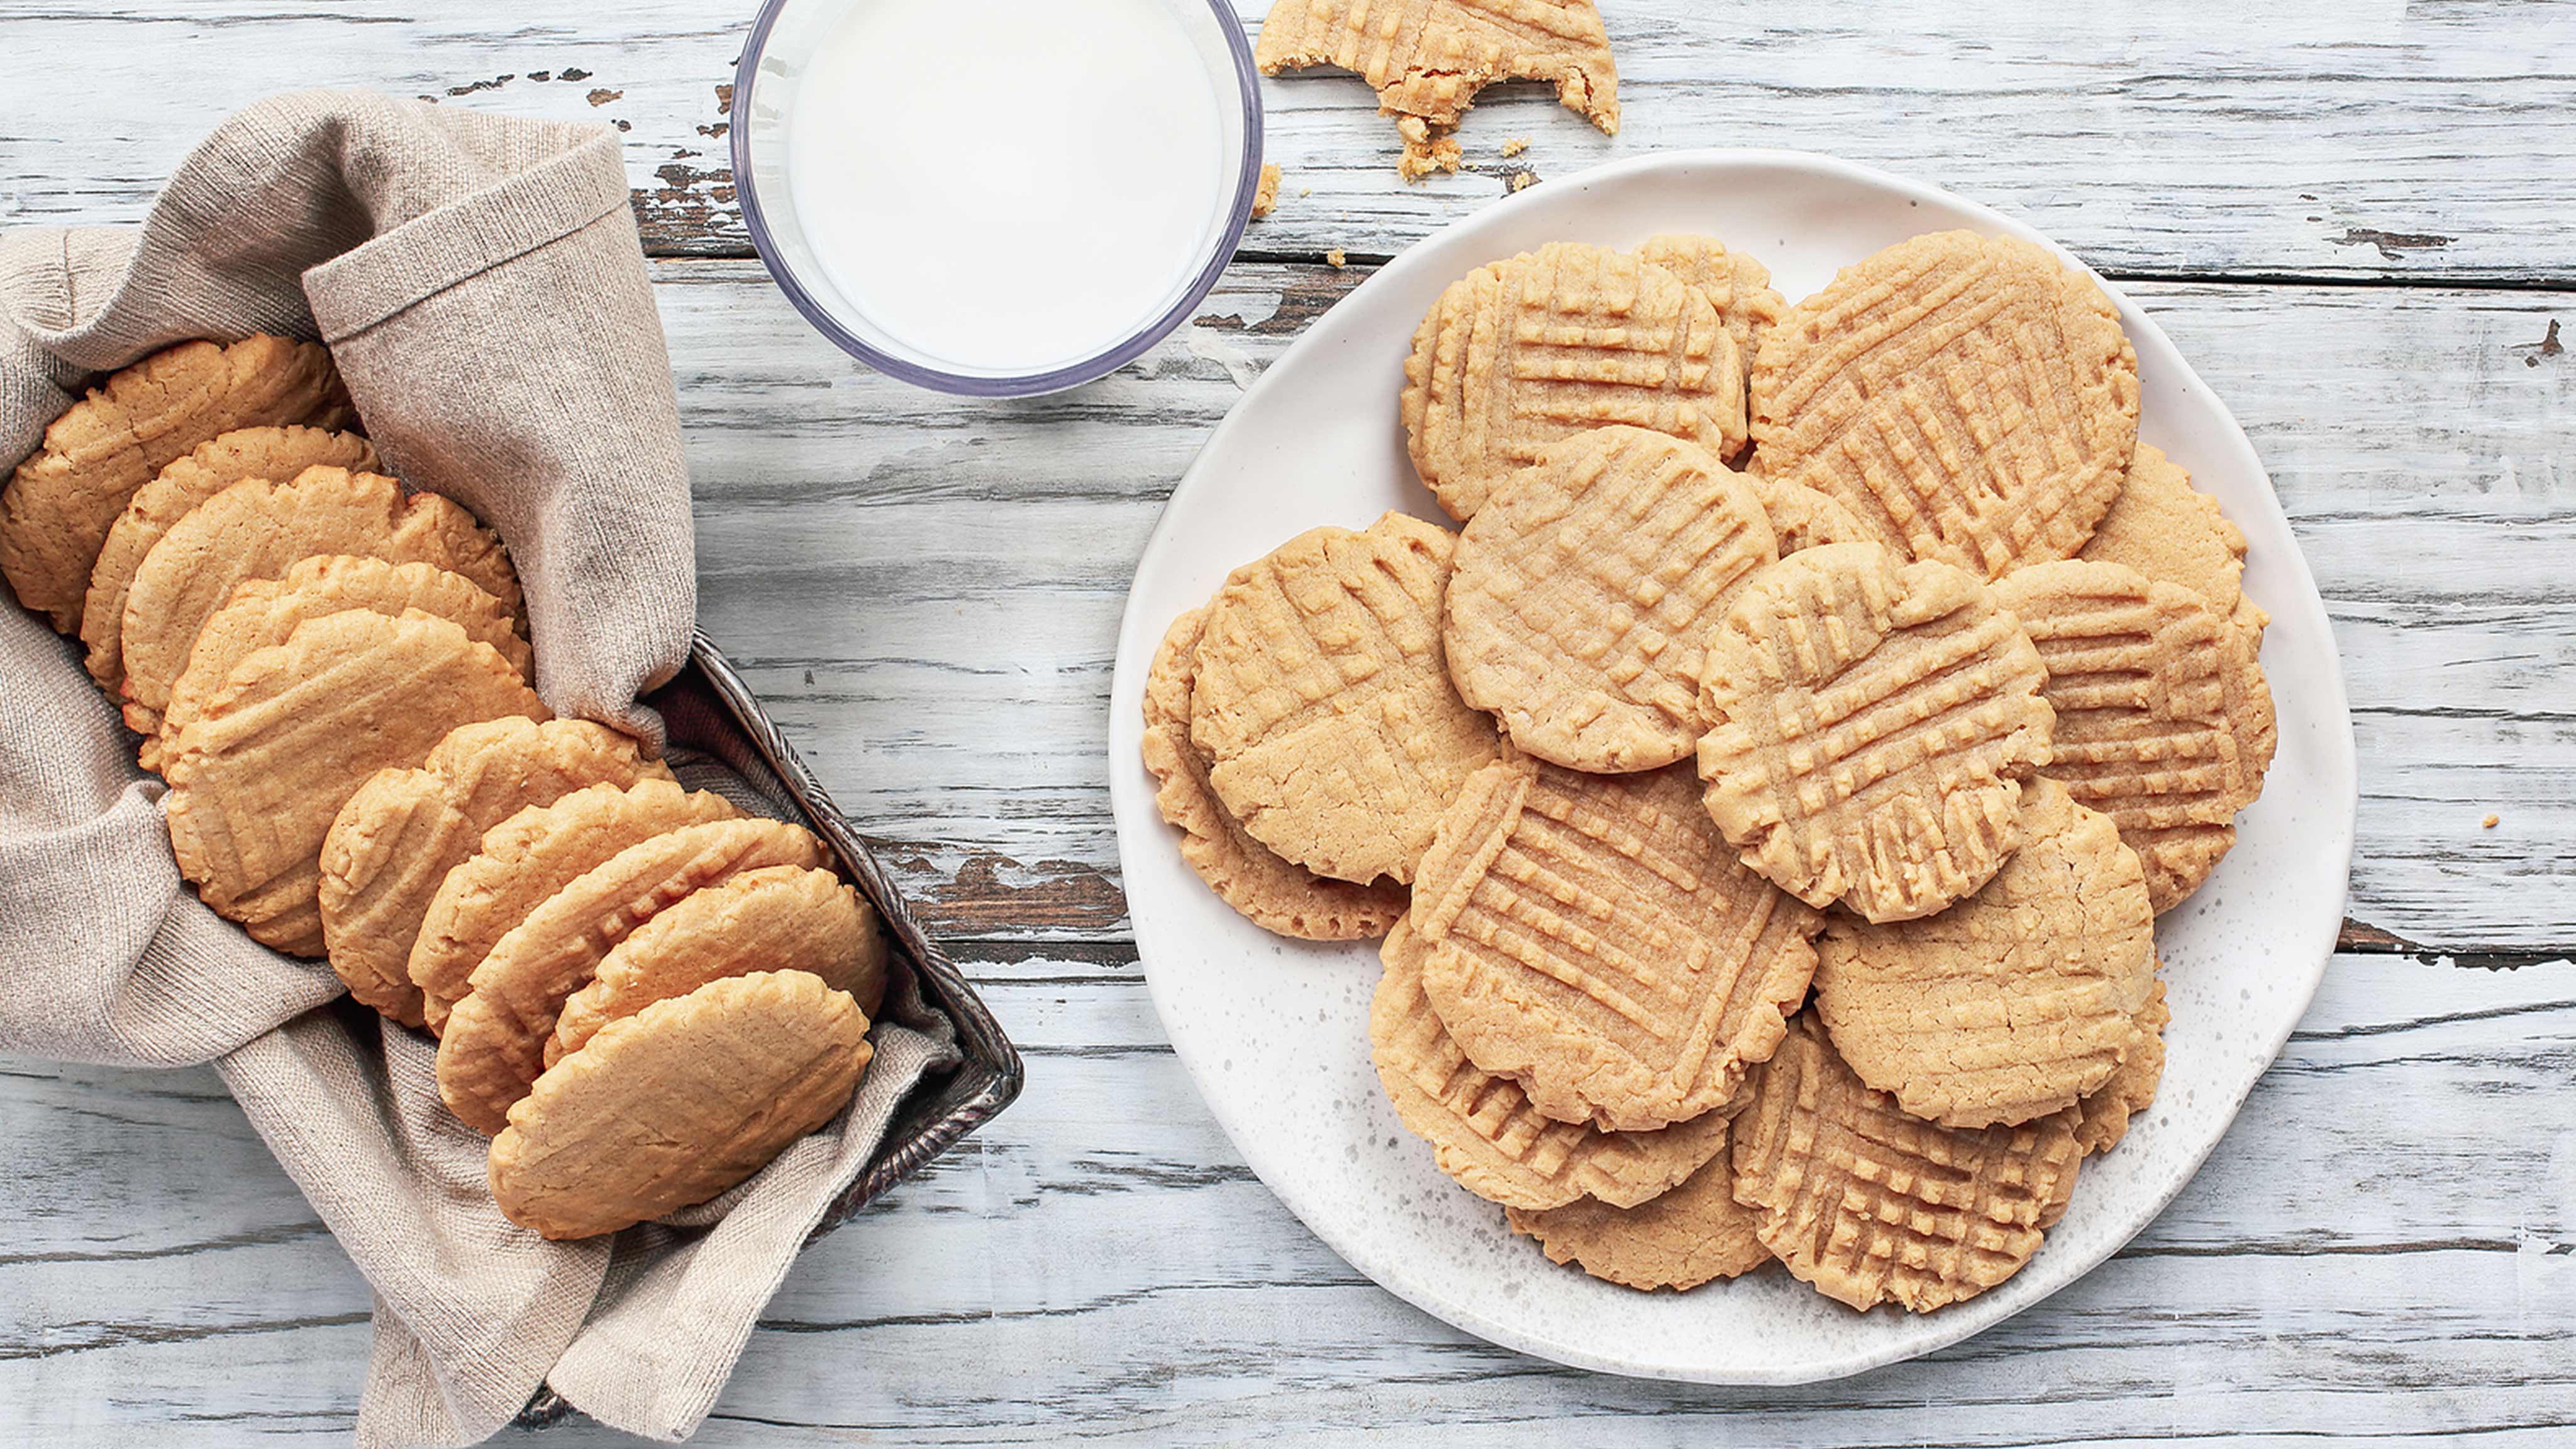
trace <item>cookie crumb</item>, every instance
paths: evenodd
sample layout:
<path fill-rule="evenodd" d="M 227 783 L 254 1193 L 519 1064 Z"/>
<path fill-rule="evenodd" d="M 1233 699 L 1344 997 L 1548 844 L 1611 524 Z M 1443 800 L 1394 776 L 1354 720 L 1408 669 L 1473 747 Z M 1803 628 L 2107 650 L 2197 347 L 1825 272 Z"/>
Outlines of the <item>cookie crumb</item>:
<path fill-rule="evenodd" d="M 1277 201 L 1281 175 L 1279 167 L 1274 163 L 1263 163 L 1250 213 L 1251 219 L 1257 220 L 1265 218 L 1274 211 Z"/>
<path fill-rule="evenodd" d="M 1328 250 L 1325 254 L 1325 262 L 1334 269 L 1343 269 L 1347 264 L 1347 256 L 1343 249 L 1337 247 Z"/>
<path fill-rule="evenodd" d="M 1436 172 L 1457 173 L 1464 163 L 1460 145 L 1454 136 L 1439 128 L 1416 127 L 1406 131 L 1406 145 L 1399 163 L 1399 175 L 1407 182 L 1418 181 Z"/>
<path fill-rule="evenodd" d="M 1517 193 L 1536 183 L 1538 179 L 1535 174 L 1527 171 L 1520 171 L 1511 175 L 1508 184 L 1509 193 Z"/>
<path fill-rule="evenodd" d="M 1312 195 L 1312 187 L 1301 187 L 1299 193 L 1300 197 L 1307 197 Z"/>
<path fill-rule="evenodd" d="M 2500 824 L 2500 816 L 2491 812 L 2482 820 L 2482 828 L 2493 830 Z"/>
<path fill-rule="evenodd" d="M 1501 149 L 1501 155 L 1505 158 L 1515 157 L 1527 150 L 1531 143 L 1531 138 L 1526 135 L 1507 139 Z"/>

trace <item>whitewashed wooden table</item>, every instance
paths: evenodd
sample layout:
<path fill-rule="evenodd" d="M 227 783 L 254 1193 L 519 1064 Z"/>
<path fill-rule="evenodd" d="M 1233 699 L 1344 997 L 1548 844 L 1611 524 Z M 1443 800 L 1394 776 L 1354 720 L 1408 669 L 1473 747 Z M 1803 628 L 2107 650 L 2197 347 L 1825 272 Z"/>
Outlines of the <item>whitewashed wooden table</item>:
<path fill-rule="evenodd" d="M 133 220 L 166 170 L 225 112 L 271 90 L 346 82 L 473 107 L 615 121 L 627 148 L 690 433 L 706 631 L 740 663 L 848 811 L 878 839 L 1030 1059 L 1027 1095 L 961 1150 L 811 1251 L 772 1307 L 701 1442 L 1271 1441 L 1945 1443 L 2476 1437 L 2479 1444 L 2567 1445 L 2576 1435 L 2576 447 L 2576 93 L 2576 5 L 2539 0 L 2177 0 L 2158 6 L 1604 0 L 1622 71 L 1626 131 L 1606 141 L 1531 86 L 1493 95 L 1462 132 L 1475 173 L 1401 186 L 1390 131 L 1347 77 L 1271 81 L 1268 143 L 1284 196 L 1195 321 L 1141 362 L 1073 395 L 1022 404 L 959 403 L 874 377 L 808 331 L 751 259 L 724 164 L 724 109 L 748 0 L 441 0 L 437 5 L 0 1 L 0 225 Z M 1556 176 L 1609 156 L 1716 143 L 1823 149 L 1930 180 L 2023 217 L 2072 247 L 2152 310 L 2254 436 L 2329 601 L 2354 701 L 2364 780 L 2349 930 L 2313 1010 L 2192 1188 L 2123 1254 L 2031 1314 L 1932 1358 L 1840 1383 L 1762 1392 L 1674 1387 L 1577 1373 L 1482 1345 L 1382 1293 L 1313 1240 L 1241 1165 L 1163 1042 L 1129 944 L 1106 797 L 1105 712 L 1114 633 L 1131 567 L 1175 479 L 1249 379 L 1378 260 L 1501 195 L 1514 171 Z M 207 1071 L 115 1072 L 0 1058 L 0 1440 L 50 1446 L 345 1439 L 367 1355 L 368 1291 Z M 615 1437 L 579 1423 L 546 1434 L 566 1449 Z"/>

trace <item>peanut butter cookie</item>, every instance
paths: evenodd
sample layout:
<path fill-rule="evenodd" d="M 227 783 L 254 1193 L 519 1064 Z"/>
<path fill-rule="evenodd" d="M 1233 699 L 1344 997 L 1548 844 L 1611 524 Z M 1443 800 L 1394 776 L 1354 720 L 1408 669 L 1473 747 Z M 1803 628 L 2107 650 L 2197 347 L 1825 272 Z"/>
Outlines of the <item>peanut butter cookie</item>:
<path fill-rule="evenodd" d="M 571 791 L 596 784 L 622 789 L 643 779 L 671 780 L 667 765 L 642 758 L 637 740 L 589 720 L 507 718 L 462 725 L 442 738 L 418 768 L 382 770 L 354 793 L 335 818 L 321 850 L 318 904 L 329 961 L 356 999 L 409 1026 L 425 1025 L 424 1000 L 409 976 L 408 963 L 430 906 L 449 871 L 475 853 L 485 832 L 523 809 L 552 803 Z"/>
<path fill-rule="evenodd" d="M 1524 758 L 1490 765 L 1468 781 L 1421 864 L 1410 918 L 1427 945 L 1424 988 L 1450 1034 L 1478 1068 L 1518 1078 L 1532 1103 L 1551 1117 L 1627 1132 L 1663 1127 L 1724 1108 L 1748 1066 L 1770 1056 L 1804 995 L 1814 966 L 1815 915 L 1741 866 L 1705 815 L 1687 767 L 1623 776 L 1589 775 Z"/>
<path fill-rule="evenodd" d="M 1841 902 L 1868 920 L 1886 922 L 1930 915 L 1983 887 L 2020 843 L 2019 781 L 2048 762 L 2052 717 L 2040 693 L 2046 670 L 2018 624 L 1974 575 L 1937 561 L 1910 563 L 1879 545 L 1844 543 L 1795 553 L 1746 580 L 1703 656 L 1703 706 L 1713 725 L 1697 751 L 1708 810 L 1748 866 L 1813 906 Z"/>
<path fill-rule="evenodd" d="M 1643 1291 L 1666 1288 L 1685 1291 L 1715 1279 L 1740 1277 L 1772 1259 L 1756 1230 L 1760 1215 L 1734 1201 L 1731 1163 L 1721 1155 L 1671 1190 L 1639 1205 L 1624 1208 L 1591 1198 L 1548 1210 L 1506 1209 L 1511 1228 L 1535 1239 L 1554 1263 L 1576 1263 L 1593 1277 Z"/>
<path fill-rule="evenodd" d="M 489 1180 L 495 1199 L 508 1219 L 556 1241 L 609 1233 L 708 1200 L 757 1173 L 794 1140 L 830 1122 L 845 1107 L 873 1052 L 863 1036 L 868 1023 L 848 998 L 807 973 L 790 971 L 726 978 L 608 1025 L 583 1049 L 546 1074 L 514 1108 L 489 1153 Z"/>
<path fill-rule="evenodd" d="M 2117 1072 L 2079 1104 L 2076 1132 L 2078 1143 L 2088 1155 L 2110 1151 L 2124 1138 L 2133 1116 L 2151 1106 L 2159 1088 L 2166 1053 L 2163 1035 L 2171 1020 L 2164 983 L 2159 979 L 2148 1002 L 2135 1018 L 2131 1037 Z"/>
<path fill-rule="evenodd" d="M 2194 489 L 2187 472 L 2156 447 L 2140 443 L 2120 493 L 2078 558 L 2127 566 L 2150 579 L 2179 585 L 2202 595 L 2215 615 L 2259 634 L 2268 626 L 2269 616 L 2246 597 L 2241 584 L 2248 544 L 2242 531 L 2225 517 L 2215 499 Z"/>
<path fill-rule="evenodd" d="M 1957 231 L 1916 236 L 1849 267 L 1771 330 L 1751 368 L 1752 435 L 1771 477 L 1816 488 L 1844 503 L 1889 546 L 1992 577 L 2028 564 L 2069 557 L 2082 548 L 2123 484 L 2136 442 L 2139 397 L 2135 357 L 2111 301 L 2092 280 L 2032 243 Z"/>
<path fill-rule="evenodd" d="M 1746 253 L 1731 250 L 1715 236 L 1684 234 L 1657 235 L 1635 249 L 1641 261 L 1664 268 L 1708 299 L 1734 342 L 1743 363 L 1749 367 L 1768 331 L 1788 313 L 1788 303 L 1771 285 L 1769 269 Z"/>
<path fill-rule="evenodd" d="M 61 633 L 80 633 L 89 586 L 104 540 L 135 493 L 169 464 L 224 433 L 255 426 L 308 424 L 327 429 L 346 427 L 355 417 L 327 352 L 318 345 L 257 334 L 230 346 L 195 340 L 165 350 L 112 374 L 49 426 L 42 449 L 19 464 L 0 497 L 0 571 L 25 607 L 47 613 Z"/>
<path fill-rule="evenodd" d="M 198 716 L 168 741 L 166 818 L 181 873 L 216 912 L 244 924 L 255 940 L 294 954 L 317 957 L 325 952 L 318 904 L 319 854 L 334 818 L 348 798 L 382 768 L 411 765 L 459 724 L 511 715 L 547 719 L 546 708 L 504 657 L 448 621 L 411 611 L 398 618 L 369 611 L 348 611 L 304 622 L 281 644 L 250 653 Z"/>

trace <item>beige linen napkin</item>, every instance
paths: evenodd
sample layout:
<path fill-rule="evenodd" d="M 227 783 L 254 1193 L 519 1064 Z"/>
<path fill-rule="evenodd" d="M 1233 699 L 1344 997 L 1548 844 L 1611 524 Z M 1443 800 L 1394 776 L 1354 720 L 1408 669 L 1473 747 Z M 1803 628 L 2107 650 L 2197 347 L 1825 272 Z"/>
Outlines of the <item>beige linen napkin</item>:
<path fill-rule="evenodd" d="M 674 389 L 613 130 L 507 118 L 348 91 L 275 97 L 228 120 L 181 165 L 139 229 L 22 230 L 0 235 L 0 466 L 25 456 L 93 375 L 180 340 L 271 331 L 327 341 L 379 452 L 408 484 L 458 498 L 499 530 L 525 582 L 543 697 L 556 712 L 611 721 L 660 742 L 662 722 L 635 700 L 684 665 L 694 616 L 693 531 Z M 508 1422 L 543 1384 L 613 1427 L 676 1439 L 702 1420 L 804 1237 L 870 1157 L 909 1088 L 956 1057 L 952 1034 L 905 976 L 895 982 L 863 1091 L 844 1116 L 710 1208 L 593 1243 L 550 1244 L 500 1218 L 484 1183 L 485 1141 L 439 1106 L 430 1041 L 344 1003 L 328 967 L 274 955 L 210 913 L 179 880 L 161 820 L 161 786 L 133 766 L 134 745 L 66 642 L 13 602 L 0 602 L 0 1050 L 111 1064 L 169 1066 L 213 1060 L 244 1111 L 374 1288 L 376 1341 L 357 1427 L 362 1444 L 471 1444 Z"/>

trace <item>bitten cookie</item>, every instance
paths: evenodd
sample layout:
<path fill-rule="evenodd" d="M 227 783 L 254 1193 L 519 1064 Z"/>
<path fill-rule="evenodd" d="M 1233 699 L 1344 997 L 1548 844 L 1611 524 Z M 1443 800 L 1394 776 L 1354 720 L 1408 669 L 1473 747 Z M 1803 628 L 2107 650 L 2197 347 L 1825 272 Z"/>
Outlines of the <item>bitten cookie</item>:
<path fill-rule="evenodd" d="M 471 988 L 446 1017 L 437 1054 L 437 1076 L 442 1098 L 460 1120 L 490 1134 L 502 1129 L 509 1106 L 523 1096 L 544 1068 L 545 1051 L 566 1000 L 592 979 L 601 960 L 636 928 L 688 895 L 749 870 L 776 865 L 815 868 L 827 858 L 821 843 L 800 825 L 746 817 L 692 825 L 634 844 L 578 877 L 538 905 L 497 942 L 469 978 Z"/>
<path fill-rule="evenodd" d="M 400 618 L 353 610 L 304 622 L 281 644 L 251 653 L 199 715 L 167 743 L 165 815 L 181 873 L 214 911 L 243 924 L 256 941 L 302 956 L 324 954 L 318 901 L 319 855 L 333 819 L 351 795 L 381 768 L 411 765 L 458 724 L 510 715 L 547 719 L 547 709 L 505 658 L 449 621 L 409 611 Z"/>
<path fill-rule="evenodd" d="M 91 676 L 113 696 L 120 696 L 123 677 L 121 632 L 125 602 L 135 573 L 151 549 L 188 512 L 235 482 L 254 477 L 278 481 L 292 480 L 310 466 L 334 466 L 356 472 L 377 472 L 380 465 L 370 442 L 353 434 L 297 426 L 241 429 L 218 436 L 163 468 L 157 477 L 140 488 L 109 530 L 92 572 L 80 626 Z"/>
<path fill-rule="evenodd" d="M 1907 1116 L 1887 1094 L 1871 1091 L 1845 1066 L 1811 1018 L 1801 1015 L 1778 1053 L 1755 1072 L 1752 1102 L 1731 1124 L 1735 1199 L 1760 1213 L 1757 1234 L 1795 1276 L 1854 1309 L 1891 1301 L 1919 1314 L 1968 1299 L 2011 1278 L 2039 1248 L 2046 1219 L 2062 1207 L 2083 1154 L 2063 1112 L 2026 1125 L 1970 1131 L 1944 1127 Z"/>
<path fill-rule="evenodd" d="M 2139 397 L 2135 357 L 2111 301 L 2092 280 L 2032 243 L 1957 231 L 1916 236 L 1850 266 L 1771 330 L 1751 367 L 1752 435 L 1770 476 L 1813 487 L 1843 502 L 1889 546 L 1992 577 L 2024 565 L 2072 556 L 2083 546 L 2121 488 L 2136 442 Z"/>
<path fill-rule="evenodd" d="M 1656 1128 L 1722 1109 L 1734 1095 L 1746 1067 L 1771 1055 L 1806 990 L 1814 965 L 1815 915 L 1741 866 L 1701 809 L 1687 768 L 1624 776 L 1588 775 L 1525 758 L 1490 765 L 1467 783 L 1424 859 L 1409 920 L 1427 944 L 1424 989 L 1453 1038 L 1478 1068 L 1518 1078 L 1531 1101 L 1548 1116 L 1624 1132 Z"/>
<path fill-rule="evenodd" d="M 757 1173 L 794 1140 L 830 1122 L 845 1106 L 871 1057 L 864 1018 L 849 998 L 807 973 L 787 971 L 722 979 L 606 1026 L 586 1047 L 547 1073 L 515 1107 L 489 1153 L 489 1184 L 508 1219 L 556 1241 L 609 1233 L 708 1200 Z"/>
<path fill-rule="evenodd" d="M 229 347 L 196 340 L 164 350 L 111 375 L 49 426 L 42 449 L 19 464 L 0 497 L 0 571 L 25 607 L 48 613 L 61 633 L 81 632 L 87 593 L 104 540 L 134 494 L 169 464 L 222 433 L 263 425 L 310 424 L 327 429 L 345 427 L 355 418 L 327 351 L 318 345 L 257 334 Z"/>
<path fill-rule="evenodd" d="M 1778 557 L 1769 517 L 1750 488 L 1704 449 L 1643 429 L 1611 426 L 1560 440 L 1496 489 L 1460 533 L 1448 590 L 1444 642 L 1452 680 L 1466 703 L 1497 714 L 1515 746 L 1568 768 L 1604 772 L 1651 770 L 1689 757 L 1708 723 L 1700 708 L 1700 656 L 1726 597 L 1748 574 Z"/>
<path fill-rule="evenodd" d="M 2234 844 L 2234 817 L 2260 795 L 2274 726 L 2268 686 L 2243 641 L 2246 633 L 2210 611 L 2202 595 L 2111 563 L 2071 560 L 2020 570 L 1995 584 L 1996 597 L 2018 617 L 2049 672 L 2043 691 L 2056 716 L 2049 776 L 2063 782 L 2078 802 L 2106 813 L 2144 864 L 2148 892 L 2160 914 L 2196 890 Z"/>
<path fill-rule="evenodd" d="M 2139 864 L 2106 817 L 2075 803 L 2061 786 L 2043 777 L 2027 788 L 2022 806 L 2024 844 L 1978 894 L 1931 918 L 1885 926 L 1835 918 L 1818 944 L 1814 1008 L 1841 1057 L 1864 1083 L 1893 1095 L 1906 1113 L 1964 1129 L 2015 1124 L 2063 1110 L 2103 1087 L 2122 1063 L 2155 987 L 2153 917 Z"/>
<path fill-rule="evenodd" d="M 666 779 L 641 779 L 626 787 L 603 782 L 570 792 L 546 805 L 527 807 L 486 830 L 474 852 L 447 872 L 425 912 L 406 970 L 422 994 L 426 1021 L 433 1030 L 443 1030 L 453 1005 L 469 992 L 471 975 L 504 936 L 542 902 L 588 871 L 636 843 L 689 825 L 738 817 L 741 811 L 713 792 L 691 792 Z"/>
<path fill-rule="evenodd" d="M 1441 609 L 1455 538 L 1443 529 L 1390 513 L 1359 534 L 1336 528 L 1314 529 L 1233 574 L 1207 610 L 1191 703 L 1192 737 L 1213 763 L 1208 777 L 1219 798 L 1252 837 L 1284 859 L 1338 880 L 1408 882 L 1447 804 L 1468 775 L 1498 755 L 1503 746 L 1491 720 L 1457 699 L 1439 641 Z"/>
<path fill-rule="evenodd" d="M 1641 1205 L 1623 1208 L 1590 1198 L 1549 1210 L 1507 1209 L 1506 1217 L 1513 1230 L 1534 1238 L 1554 1263 L 1575 1263 L 1593 1277 L 1644 1291 L 1665 1288 L 1687 1290 L 1718 1278 L 1736 1278 L 1770 1261 L 1772 1254 L 1757 1233 L 1758 1213 L 1734 1201 L 1731 1163 L 1721 1155 L 1673 1189 Z"/>
<path fill-rule="evenodd" d="M 277 577 L 298 559 L 320 555 L 360 555 L 395 562 L 424 562 L 467 578 L 516 612 L 521 602 L 519 583 L 498 540 L 463 508 L 435 494 L 408 495 L 390 478 L 321 466 L 282 484 L 254 478 L 234 483 L 187 514 L 146 554 L 128 594 L 122 633 L 126 722 L 140 733 L 154 735 L 201 628 L 244 581 Z"/>
<path fill-rule="evenodd" d="M 419 768 L 382 770 L 354 793 L 335 818 L 321 850 L 318 904 L 329 961 L 356 999 L 409 1026 L 425 1025 L 425 1005 L 407 967 L 424 919 L 448 871 L 475 853 L 485 832 L 524 808 L 552 803 L 574 789 L 603 784 L 621 790 L 641 779 L 671 780 L 667 765 L 642 758 L 637 740 L 592 721 L 510 718 L 461 725 L 432 748 Z"/>
<path fill-rule="evenodd" d="M 1533 1107 L 1517 1081 L 1476 1068 L 1450 1036 L 1422 988 L 1425 943 L 1401 922 L 1382 946 L 1383 971 L 1369 1018 L 1372 1056 L 1383 1088 L 1405 1126 L 1433 1147 L 1438 1167 L 1470 1192 L 1514 1208 L 1554 1208 L 1588 1197 L 1631 1207 L 1665 1193 L 1724 1150 L 1726 1113 L 1717 1110 L 1656 1130 L 1614 1133 L 1550 1118 Z"/>
<path fill-rule="evenodd" d="M 1769 270 L 1749 254 L 1729 249 L 1713 235 L 1663 234 L 1651 238 L 1634 251 L 1640 260 L 1667 270 L 1709 300 L 1736 346 L 1741 360 L 1748 369 L 1768 331 L 1788 313 L 1788 303 L 1772 286 Z"/>
<path fill-rule="evenodd" d="M 237 587 L 230 602 L 209 617 L 172 689 L 161 728 L 165 735 L 175 735 L 216 697 L 239 662 L 257 649 L 281 643 L 304 621 L 354 609 L 397 617 L 409 610 L 455 622 L 471 638 L 492 647 L 523 678 L 533 680 L 533 656 L 527 641 L 517 633 L 512 610 L 472 581 L 424 562 L 397 564 L 371 557 L 328 555 L 299 560 L 279 579 L 255 579 Z M 146 766 L 156 763 L 159 751 L 147 748 Z"/>
<path fill-rule="evenodd" d="M 1940 562 L 1911 563 L 1876 545 L 1846 544 L 1803 550 L 1754 575 L 1742 586 L 1705 653 L 1703 706 L 1713 725 L 1697 751 L 1708 811 L 1751 868 L 1813 906 L 1840 902 L 1872 922 L 1912 919 L 1938 911 L 1984 886 L 2019 844 L 2019 781 L 2048 761 L 2052 717 L 2039 691 L 2046 671 L 2018 624 L 1975 576 Z"/>
<path fill-rule="evenodd" d="M 853 887 L 827 869 L 780 865 L 747 870 L 715 886 L 702 888 L 644 922 L 609 951 L 590 980 L 566 1001 L 544 1053 L 548 1067 L 580 1048 L 605 1024 L 634 1014 L 653 1002 L 687 994 L 710 981 L 762 970 L 801 970 L 850 995 L 863 1016 L 877 1017 L 887 985 L 888 945 L 876 913 Z"/>
<path fill-rule="evenodd" d="M 1206 612 L 1202 607 L 1177 618 L 1154 655 L 1144 690 L 1143 762 L 1157 781 L 1156 805 L 1166 822 L 1182 830 L 1181 854 L 1192 869 L 1227 904 L 1265 930 L 1303 939 L 1333 940 L 1382 937 L 1405 912 L 1408 896 L 1403 887 L 1387 880 L 1366 884 L 1329 879 L 1285 860 L 1250 835 L 1217 796 L 1208 778 L 1209 760 L 1191 737 L 1192 685 Z"/>
<path fill-rule="evenodd" d="M 1416 332 L 1400 405 L 1417 474 L 1454 519 L 1470 519 L 1495 487 L 1557 440 L 1611 423 L 1639 426 L 1699 445 L 1720 458 L 1733 457 L 1746 442 L 1744 363 L 1709 300 L 1665 270 L 1603 247 L 1553 242 L 1533 252 L 1479 268 L 1445 289 Z"/>

